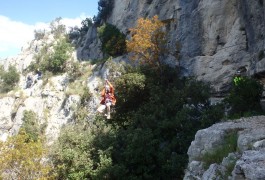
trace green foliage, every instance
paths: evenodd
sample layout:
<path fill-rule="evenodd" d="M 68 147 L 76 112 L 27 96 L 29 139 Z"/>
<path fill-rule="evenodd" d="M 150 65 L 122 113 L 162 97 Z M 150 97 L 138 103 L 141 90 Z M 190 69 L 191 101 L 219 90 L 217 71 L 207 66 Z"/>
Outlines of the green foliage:
<path fill-rule="evenodd" d="M 232 109 L 231 108 L 230 116 L 233 117 L 241 117 L 246 113 L 250 115 L 253 114 L 261 113 L 260 99 L 263 91 L 263 87 L 257 80 L 245 77 L 242 77 L 242 78 L 237 84 L 233 86 L 228 97 L 226 98 L 225 102 L 227 102 Z"/>
<path fill-rule="evenodd" d="M 84 87 L 83 89 L 83 93 L 81 95 L 81 105 L 86 105 L 90 100 L 92 96 L 90 92 L 88 87 Z"/>
<path fill-rule="evenodd" d="M 66 69 L 65 67 L 67 74 L 68 72 L 69 77 L 69 81 L 72 82 L 76 80 L 76 79 L 82 75 L 81 66 L 80 67 L 80 62 L 68 61 L 66 64 Z"/>
<path fill-rule="evenodd" d="M 80 36 L 80 29 L 76 26 L 74 27 L 70 27 L 70 29 L 68 35 L 69 40 L 78 39 Z"/>
<path fill-rule="evenodd" d="M 120 30 L 113 25 L 109 24 L 105 24 L 98 28 L 98 31 L 99 37 L 102 43 L 102 47 L 101 47 L 103 52 L 111 56 L 118 56 L 123 54 L 126 52 L 126 48 L 125 35 L 119 31 Z"/>
<path fill-rule="evenodd" d="M 1 78 L 0 87 L 0 92 L 4 92 L 5 93 L 14 89 L 14 88 L 19 81 L 20 77 L 19 73 L 18 73 L 16 68 L 13 66 L 9 66 L 8 71 L 4 71 L 3 67 L 1 67 L 0 74 L 0 80 Z"/>
<path fill-rule="evenodd" d="M 205 163 L 206 169 L 212 164 L 215 163 L 219 164 L 222 162 L 223 158 L 227 157 L 229 153 L 238 151 L 237 150 L 237 132 L 232 132 L 228 134 L 227 134 L 224 140 L 224 144 L 219 147 L 218 147 L 212 152 L 204 154 L 204 155 L 201 160 Z"/>
<path fill-rule="evenodd" d="M 46 158 L 47 150 L 43 146 L 42 142 L 38 140 L 39 141 L 32 141 L 22 128 L 19 133 L 19 134 L 8 138 L 6 142 L 0 142 L 1 155 L 0 158 L 0 179 L 21 179 L 26 180 L 26 179 L 30 180 L 35 179 L 54 179 L 53 174 L 51 174 L 51 167 L 49 163 L 42 161 Z"/>
<path fill-rule="evenodd" d="M 106 21 L 107 17 L 109 16 L 112 11 L 114 2 L 114 0 L 99 0 L 98 3 L 98 12 L 97 16 L 94 16 L 93 18 L 93 22 L 94 20 L 95 24 L 99 25 L 102 21 Z"/>
<path fill-rule="evenodd" d="M 114 82 L 116 91 L 117 100 L 117 104 L 113 109 L 112 120 L 105 121 L 99 117 L 95 120 L 88 120 L 87 111 L 84 104 L 79 108 L 74 117 L 76 125 L 66 128 L 60 136 L 58 144 L 52 157 L 58 175 L 58 179 L 125 179 L 167 179 L 179 179 L 183 178 L 184 170 L 188 161 L 187 150 L 197 131 L 216 122 L 222 118 L 223 113 L 215 113 L 221 107 L 210 106 L 208 101 L 209 95 L 209 87 L 203 83 L 193 80 L 182 80 L 178 78 L 178 72 L 171 68 L 166 66 L 162 68 L 162 72 L 158 74 L 156 70 L 146 66 L 138 68 L 130 68 Z"/>
<path fill-rule="evenodd" d="M 146 98 L 145 93 L 145 83 L 146 79 L 144 74 L 141 74 L 136 72 L 132 72 L 122 76 L 115 82 L 116 86 L 117 101 L 120 102 L 115 106 L 116 110 L 120 112 L 120 116 L 124 118 L 126 118 L 126 113 L 131 112 L 136 109 L 139 108 L 139 105 L 145 102 Z M 139 98 L 140 93 L 142 98 Z"/>
<path fill-rule="evenodd" d="M 26 134 L 28 135 L 30 140 L 37 141 L 39 138 L 40 130 L 39 125 L 37 121 L 37 116 L 34 112 L 30 110 L 31 111 L 24 111 L 23 113 L 23 117 L 22 119 L 23 123 L 21 127 L 25 130 Z"/>
<path fill-rule="evenodd" d="M 87 18 L 84 20 L 82 20 L 81 25 L 82 25 L 79 29 L 77 26 L 73 27 L 70 27 L 70 30 L 68 34 L 69 39 L 71 40 L 79 38 L 80 36 L 84 36 L 87 32 L 89 28 L 93 26 L 93 22 L 91 18 Z"/>
<path fill-rule="evenodd" d="M 57 171 L 57 179 L 71 179 L 75 180 L 90 179 L 108 179 L 107 171 L 112 164 L 112 161 L 110 156 L 111 148 L 111 139 L 112 133 L 110 132 L 108 127 L 98 121 L 97 121 L 87 129 L 83 126 L 73 126 L 65 127 L 61 132 L 58 143 L 56 145 L 53 152 L 52 157 L 56 173 Z"/>
<path fill-rule="evenodd" d="M 62 18 L 60 17 L 57 18 L 50 23 L 51 32 L 57 40 L 59 38 L 66 33 L 66 29 L 65 24 L 64 26 L 61 22 Z"/>
<path fill-rule="evenodd" d="M 212 124 L 221 119 L 223 115 L 222 113 L 216 114 L 210 112 L 215 110 L 215 106 L 210 106 L 208 101 L 210 88 L 204 83 L 193 80 L 180 80 L 176 71 L 168 67 L 163 67 L 162 75 L 157 73 L 155 69 L 153 70 L 145 67 L 135 72 L 122 75 L 116 82 L 117 102 L 115 109 L 115 113 L 111 122 L 118 130 L 112 158 L 116 170 L 111 175 L 116 179 L 121 179 L 126 176 L 129 179 L 179 179 L 183 178 L 183 173 L 188 160 L 186 153 L 190 144 L 197 130 Z M 138 95 L 141 94 L 141 99 Z"/>
<path fill-rule="evenodd" d="M 67 70 L 66 68 L 67 64 L 67 60 L 69 60 L 72 49 L 71 44 L 67 42 L 65 38 L 59 38 L 56 43 L 53 47 L 53 51 L 50 51 L 49 46 L 50 45 L 45 45 L 39 52 L 35 57 L 36 60 L 37 61 L 30 65 L 29 70 L 35 70 L 39 68 L 41 71 L 46 72 L 44 71 L 49 71 L 55 74 L 63 72 Z"/>
<path fill-rule="evenodd" d="M 91 18 L 87 18 L 81 22 L 81 26 L 82 25 L 79 31 L 80 31 L 81 34 L 85 34 L 88 30 L 93 24 L 92 19 Z"/>
<path fill-rule="evenodd" d="M 69 50 L 70 52 L 71 48 L 70 44 L 65 41 L 65 39 L 60 40 L 62 41 L 57 42 L 59 43 L 54 47 L 54 53 L 51 54 L 48 70 L 49 70 L 54 73 L 60 72 L 64 72 L 63 71 L 65 67 L 66 62 L 70 57 Z"/>
<path fill-rule="evenodd" d="M 34 36 L 35 40 L 39 40 L 44 38 L 45 34 L 45 30 L 34 30 Z"/>

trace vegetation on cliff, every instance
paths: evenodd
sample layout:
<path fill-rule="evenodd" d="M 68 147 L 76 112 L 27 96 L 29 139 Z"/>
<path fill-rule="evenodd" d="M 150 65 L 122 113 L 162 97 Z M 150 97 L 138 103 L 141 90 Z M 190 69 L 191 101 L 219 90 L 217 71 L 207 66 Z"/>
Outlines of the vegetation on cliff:
<path fill-rule="evenodd" d="M 123 54 L 127 50 L 134 55 L 133 58 L 142 63 L 137 66 L 126 65 L 118 78 L 114 80 L 116 91 L 117 103 L 113 110 L 112 119 L 107 121 L 100 115 L 90 119 L 87 115 L 87 109 L 91 96 L 88 89 L 83 87 L 83 83 L 76 80 L 88 75 L 81 70 L 81 64 L 69 61 L 72 48 L 66 38 L 57 33 L 63 31 L 63 26 L 54 26 L 53 31 L 56 35 L 56 43 L 51 51 L 48 44 L 43 46 L 35 57 L 36 62 L 30 66 L 31 70 L 39 68 L 43 71 L 50 71 L 54 74 L 68 72 L 72 90 L 68 88 L 68 94 L 77 93 L 73 89 L 78 89 L 81 97 L 81 104 L 76 110 L 72 119 L 72 123 L 64 126 L 56 143 L 47 151 L 40 140 L 43 134 L 42 128 L 36 121 L 36 114 L 29 111 L 24 112 L 22 129 L 19 134 L 11 138 L 5 143 L 0 144 L 1 152 L 4 156 L 0 160 L 0 170 L 4 178 L 11 169 L 11 175 L 27 177 L 25 179 L 44 178 L 69 179 L 182 179 L 188 160 L 187 151 L 196 132 L 200 129 L 205 128 L 223 119 L 225 106 L 231 107 L 230 116 L 247 112 L 261 112 L 258 103 L 262 89 L 257 81 L 250 79 L 243 80 L 241 85 L 232 89 L 225 103 L 211 105 L 209 100 L 211 92 L 209 85 L 194 78 L 181 78 L 177 68 L 170 67 L 162 63 L 163 55 L 166 51 L 165 42 L 166 35 L 163 31 L 163 25 L 156 16 L 152 19 L 141 19 L 136 27 L 131 30 L 131 39 L 127 41 L 127 49 L 123 45 L 125 36 L 112 25 L 107 24 L 99 28 L 99 35 L 103 44 L 102 48 L 105 53 L 114 56 Z M 1 80 L 5 82 L 3 74 L 1 70 Z M 240 104 L 247 99 L 248 104 Z M 26 152 L 32 156 L 26 157 Z M 16 77 L 12 81 L 17 82 Z"/>

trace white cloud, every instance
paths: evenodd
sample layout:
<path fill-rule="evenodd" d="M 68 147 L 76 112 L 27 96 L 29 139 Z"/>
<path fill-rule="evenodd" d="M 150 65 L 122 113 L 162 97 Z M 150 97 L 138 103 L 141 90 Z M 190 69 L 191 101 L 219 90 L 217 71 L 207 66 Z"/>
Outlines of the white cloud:
<path fill-rule="evenodd" d="M 14 21 L 10 19 L 7 17 L 0 15 L 0 58 L 4 58 L 8 56 L 13 56 L 19 53 L 22 46 L 23 46 L 34 38 L 34 30 L 44 29 L 48 29 L 49 27 L 49 23 L 47 23 L 39 22 L 34 25 L 30 25 L 22 22 Z M 80 28 L 82 20 L 83 20 L 88 16 L 83 13 L 78 17 L 74 18 L 63 18 L 61 22 L 66 25 L 67 29 L 69 27 L 79 26 Z"/>
<path fill-rule="evenodd" d="M 0 57 L 2 57 L 8 55 L 9 55 L 9 51 L 14 51 L 14 49 L 20 49 L 23 45 L 26 42 L 33 38 L 33 32 L 34 26 L 28 25 L 21 22 L 13 21 L 8 18 L 9 17 L 1 16 L 0 14 Z"/>

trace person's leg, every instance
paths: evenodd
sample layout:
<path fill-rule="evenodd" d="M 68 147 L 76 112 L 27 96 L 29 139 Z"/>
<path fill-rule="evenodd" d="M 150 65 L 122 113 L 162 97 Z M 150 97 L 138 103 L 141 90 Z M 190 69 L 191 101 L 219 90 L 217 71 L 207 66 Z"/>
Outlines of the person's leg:
<path fill-rule="evenodd" d="M 106 105 L 100 105 L 97 110 L 99 113 L 103 113 L 104 109 L 105 111 Z"/>
<path fill-rule="evenodd" d="M 107 111 L 107 119 L 110 119 L 110 109 L 111 103 L 109 102 L 110 103 L 106 103 Z"/>

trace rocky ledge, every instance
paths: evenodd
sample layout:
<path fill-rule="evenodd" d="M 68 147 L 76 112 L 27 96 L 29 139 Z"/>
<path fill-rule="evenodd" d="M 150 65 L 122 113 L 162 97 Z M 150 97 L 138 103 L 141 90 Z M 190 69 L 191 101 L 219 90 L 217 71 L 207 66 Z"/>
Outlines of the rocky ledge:
<path fill-rule="evenodd" d="M 257 117 L 243 118 L 236 120 L 215 124 L 206 129 L 200 130 L 195 134 L 195 140 L 191 144 L 188 151 L 189 159 L 189 163 L 185 173 L 184 180 L 200 180 L 217 179 L 246 180 L 244 179 L 253 180 L 258 180 L 265 179 L 265 116 L 255 116 Z M 224 154 L 220 162 L 215 162 L 209 161 L 209 158 L 214 159 L 222 154 Z M 234 149 L 228 146 L 232 146 L 231 141 L 226 141 L 230 136 L 234 135 Z M 232 152 L 225 153 L 228 148 L 233 149 Z"/>

